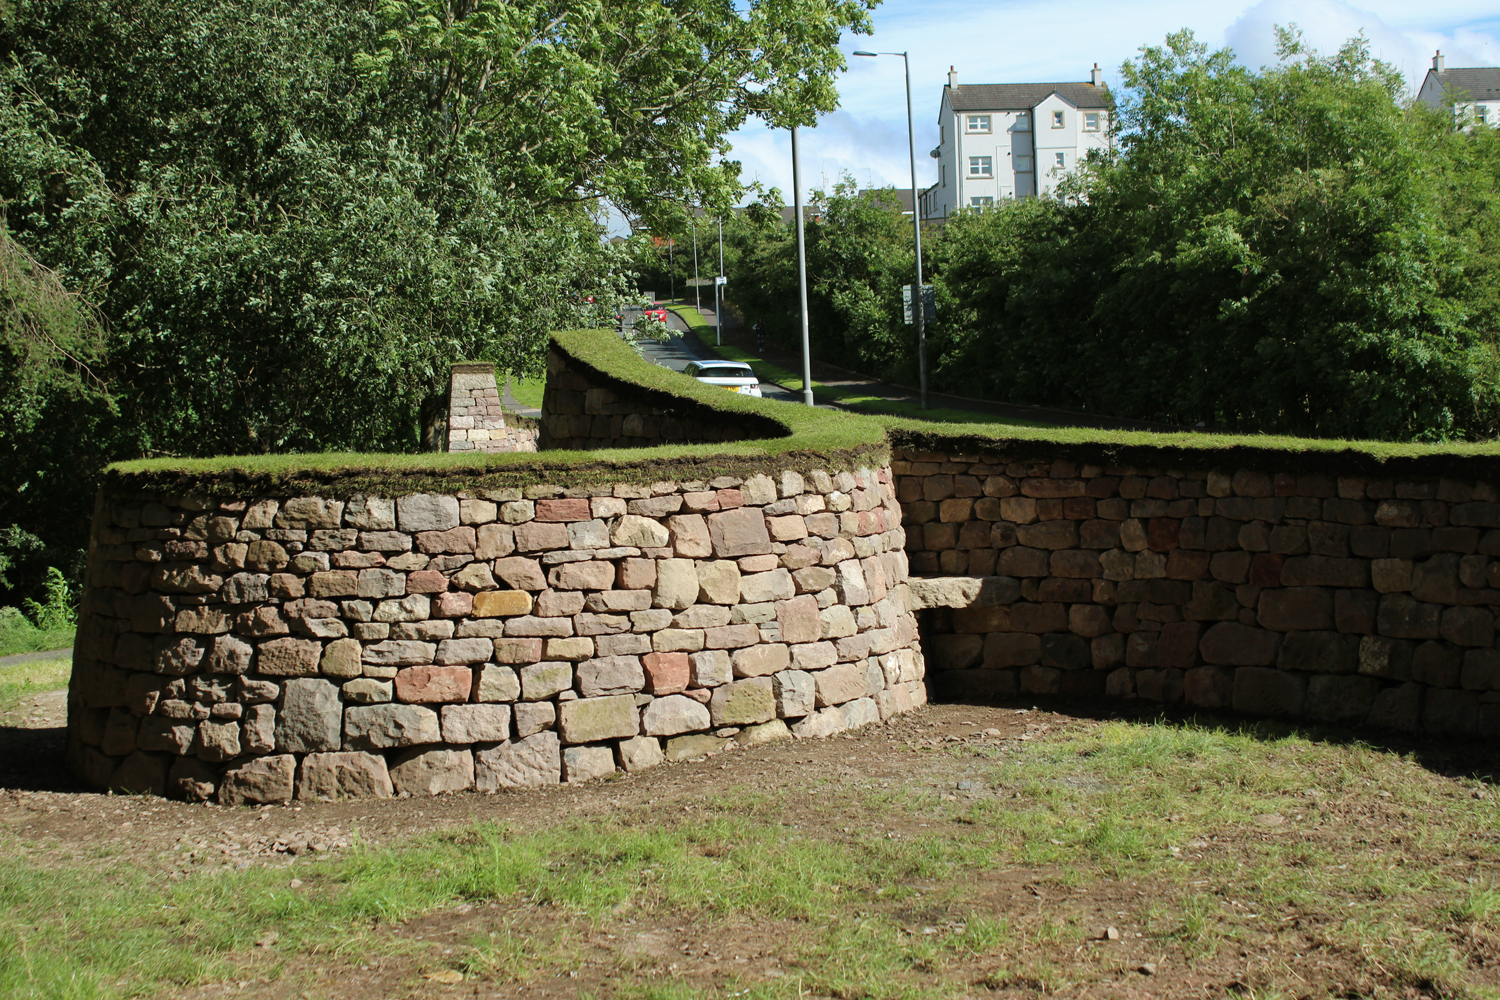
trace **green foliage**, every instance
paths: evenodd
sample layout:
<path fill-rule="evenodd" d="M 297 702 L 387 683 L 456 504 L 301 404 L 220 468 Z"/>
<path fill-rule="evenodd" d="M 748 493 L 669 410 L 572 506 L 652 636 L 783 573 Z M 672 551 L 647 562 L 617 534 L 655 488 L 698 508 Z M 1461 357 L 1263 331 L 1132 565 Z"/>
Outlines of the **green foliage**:
<path fill-rule="evenodd" d="M 337 0 L 177 3 L 32 0 L 0 12 L 0 467 L 0 524 L 15 523 L 44 540 L 47 548 L 18 572 L 17 589 L 34 593 L 46 564 L 76 568 L 99 469 L 115 458 L 346 449 L 417 450 L 424 406 L 441 392 L 454 359 L 493 360 L 504 373 L 539 375 L 548 330 L 593 325 L 613 313 L 629 281 L 624 254 L 602 239 L 601 200 L 647 219 L 688 196 L 727 205 L 736 193 L 735 164 L 722 160 L 726 134 L 751 115 L 788 123 L 833 107 L 839 31 L 867 29 L 869 0 L 772 0 L 741 14 L 725 4 L 467 0 L 458 4 Z"/>
<path fill-rule="evenodd" d="M 1407 100 L 1397 71 L 1372 59 L 1359 38 L 1329 57 L 1308 50 L 1294 32 L 1280 32 L 1280 64 L 1258 72 L 1236 65 L 1228 49 L 1212 52 L 1184 31 L 1126 64 L 1112 152 L 1095 158 L 1052 199 L 1029 199 L 958 215 L 923 240 L 938 291 L 938 322 L 928 330 L 932 386 L 965 395 L 1176 423 L 1285 434 L 1408 440 L 1476 439 L 1500 434 L 1500 130 L 1457 131 L 1449 118 Z M 808 227 L 811 336 L 817 356 L 908 385 L 914 380 L 912 334 L 900 324 L 900 288 L 910 267 L 910 239 L 899 216 L 843 191 L 821 200 L 823 220 Z M 796 288 L 789 226 L 751 223 L 748 212 L 736 231 L 735 302 L 786 346 L 795 338 Z"/>

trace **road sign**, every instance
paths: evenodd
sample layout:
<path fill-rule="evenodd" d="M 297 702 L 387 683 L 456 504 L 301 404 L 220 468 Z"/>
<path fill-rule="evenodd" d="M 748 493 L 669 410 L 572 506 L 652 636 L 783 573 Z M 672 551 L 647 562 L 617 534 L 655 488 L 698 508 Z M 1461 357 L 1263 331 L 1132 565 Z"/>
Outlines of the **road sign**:
<path fill-rule="evenodd" d="M 714 282 L 716 286 L 720 286 L 727 285 L 727 277 L 723 275 L 715 276 Z"/>
<path fill-rule="evenodd" d="M 934 286 L 930 284 L 924 284 L 922 288 L 924 309 L 924 325 L 936 322 L 935 293 Z M 903 312 L 905 324 L 910 325 L 914 323 L 912 304 L 914 285 L 903 285 Z"/>

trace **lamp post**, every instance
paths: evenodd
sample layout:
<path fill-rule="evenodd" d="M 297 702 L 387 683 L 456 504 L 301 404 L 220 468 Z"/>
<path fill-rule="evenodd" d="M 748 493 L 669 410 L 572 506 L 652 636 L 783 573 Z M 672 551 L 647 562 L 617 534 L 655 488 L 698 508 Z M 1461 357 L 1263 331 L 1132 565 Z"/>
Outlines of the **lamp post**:
<path fill-rule="evenodd" d="M 876 52 L 859 50 L 852 55 L 863 57 L 875 57 L 881 55 L 901 56 L 905 70 L 911 186 L 913 209 L 916 285 L 913 290 L 912 305 L 917 331 L 918 343 L 920 405 L 923 410 L 928 409 L 928 381 L 925 342 L 925 300 L 922 273 L 919 197 L 915 167 L 915 150 L 908 52 Z"/>
<path fill-rule="evenodd" d="M 701 298 L 699 282 L 698 257 L 696 237 L 696 217 L 691 220 L 692 228 L 694 271 L 695 307 L 701 311 Z"/>
<path fill-rule="evenodd" d="M 722 346 L 722 289 L 725 283 L 723 256 L 722 216 L 718 221 L 719 253 L 719 266 L 715 286 L 716 290 L 715 297 L 715 326 L 718 345 Z"/>
<path fill-rule="evenodd" d="M 791 130 L 796 248 L 799 275 L 800 317 L 803 367 L 803 401 L 805 405 L 816 406 L 811 386 L 806 264 L 804 229 L 804 215 L 800 179 L 800 152 L 797 127 L 793 126 Z"/>

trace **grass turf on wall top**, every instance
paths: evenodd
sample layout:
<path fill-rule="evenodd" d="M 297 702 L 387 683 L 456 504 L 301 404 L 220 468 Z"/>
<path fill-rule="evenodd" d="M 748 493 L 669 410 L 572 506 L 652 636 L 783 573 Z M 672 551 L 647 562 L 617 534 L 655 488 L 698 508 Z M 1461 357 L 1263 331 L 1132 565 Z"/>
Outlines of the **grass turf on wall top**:
<path fill-rule="evenodd" d="M 643 360 L 609 330 L 555 332 L 552 348 L 630 394 L 691 401 L 732 419 L 739 414 L 781 434 L 740 442 L 583 451 L 493 454 L 457 453 L 383 454 L 331 453 L 144 459 L 109 466 L 104 488 L 107 493 L 134 491 L 220 495 L 402 495 L 415 492 L 477 491 L 544 484 L 579 487 L 609 482 L 646 483 L 670 479 L 704 480 L 721 475 L 747 476 L 774 468 L 833 469 L 884 463 L 891 444 L 918 450 L 1001 453 L 1014 458 L 1065 458 L 1081 462 L 1199 469 L 1248 467 L 1280 472 L 1318 472 L 1335 475 L 1500 480 L 1500 443 L 1430 444 L 1329 440 L 1264 436 L 1021 427 L 1009 424 L 946 425 L 911 419 L 853 414 L 731 394 Z"/>

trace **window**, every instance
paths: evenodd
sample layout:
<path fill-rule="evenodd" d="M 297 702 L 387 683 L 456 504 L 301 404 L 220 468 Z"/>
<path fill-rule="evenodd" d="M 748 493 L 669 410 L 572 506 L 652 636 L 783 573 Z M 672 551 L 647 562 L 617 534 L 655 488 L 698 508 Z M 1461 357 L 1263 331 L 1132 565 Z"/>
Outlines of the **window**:
<path fill-rule="evenodd" d="M 1052 112 L 1052 128 L 1060 128 L 1064 127 L 1064 112 L 1060 110 Z"/>
<path fill-rule="evenodd" d="M 1055 166 L 1058 168 L 1066 168 L 1065 153 L 1061 152 L 1057 152 L 1055 155 Z"/>
<path fill-rule="evenodd" d="M 970 202 L 971 207 L 979 209 L 993 207 L 995 198 L 986 196 L 978 196 L 976 197 L 971 197 Z"/>
<path fill-rule="evenodd" d="M 946 125 L 940 123 L 940 145 L 946 144 Z"/>
<path fill-rule="evenodd" d="M 1097 112 L 1084 113 L 1084 131 L 1099 131 L 1100 127 L 1100 114 Z"/>
<path fill-rule="evenodd" d="M 1030 131 L 1031 127 L 1030 122 L 1030 115 L 1026 112 L 1022 112 L 1017 115 L 1014 130 L 1020 132 Z"/>
<path fill-rule="evenodd" d="M 992 157 L 986 156 L 970 156 L 968 160 L 969 165 L 968 176 L 973 177 L 988 177 L 992 175 Z"/>
<path fill-rule="evenodd" d="M 1032 158 L 1028 155 L 1017 155 L 1014 159 L 1015 170 L 1019 173 L 1026 173 L 1032 171 Z"/>
<path fill-rule="evenodd" d="M 940 166 L 940 178 L 942 186 L 946 188 L 946 164 Z"/>
<path fill-rule="evenodd" d="M 987 133 L 991 132 L 991 115 L 970 115 L 966 117 L 966 131 L 969 133 Z"/>
<path fill-rule="evenodd" d="M 1479 124 L 1484 125 L 1488 124 L 1488 120 L 1487 115 L 1488 109 L 1486 105 L 1480 104 L 1475 107 L 1475 114 L 1476 120 Z"/>

